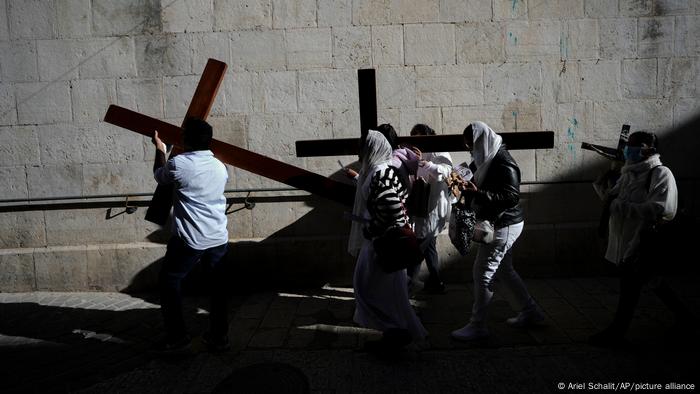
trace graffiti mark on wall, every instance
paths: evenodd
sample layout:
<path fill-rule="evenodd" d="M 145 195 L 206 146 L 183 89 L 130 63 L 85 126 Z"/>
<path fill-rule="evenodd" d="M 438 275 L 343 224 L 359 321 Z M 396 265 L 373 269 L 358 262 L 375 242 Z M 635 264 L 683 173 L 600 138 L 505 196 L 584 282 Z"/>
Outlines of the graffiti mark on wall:
<path fill-rule="evenodd" d="M 567 134 L 567 149 L 573 160 L 577 159 L 576 158 L 576 151 L 577 153 L 576 147 L 574 143 L 576 137 L 576 133 L 579 126 L 578 120 L 574 117 L 568 119 L 569 123 L 566 134 Z"/>

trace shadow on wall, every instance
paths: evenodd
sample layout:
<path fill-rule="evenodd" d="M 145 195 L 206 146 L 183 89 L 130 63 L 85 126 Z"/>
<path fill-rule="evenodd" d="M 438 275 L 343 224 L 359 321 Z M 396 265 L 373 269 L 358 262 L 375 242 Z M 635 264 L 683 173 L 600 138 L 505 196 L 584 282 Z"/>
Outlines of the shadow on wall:
<path fill-rule="evenodd" d="M 522 185 L 522 204 L 526 214 L 526 229 L 514 248 L 514 261 L 517 269 L 524 277 L 537 277 L 609 275 L 613 273 L 612 266 L 603 260 L 605 241 L 599 237 L 597 230 L 602 205 L 589 181 L 605 169 L 608 164 L 590 153 L 591 163 L 562 175 L 562 179 L 582 180 L 574 182 L 558 182 Z M 317 288 L 327 283 L 351 286 L 354 260 L 346 251 L 349 222 L 341 219 L 347 208 L 314 196 L 302 196 L 292 200 L 287 197 L 268 198 L 267 203 L 303 201 L 312 209 L 301 218 L 261 241 L 244 240 L 230 243 L 228 258 L 231 263 L 231 287 L 236 292 L 248 293 L 268 289 Z M 698 166 L 692 161 L 700 127 L 700 114 L 689 121 L 670 131 L 661 133 L 661 153 L 663 161 L 676 175 L 680 191 L 680 208 L 694 217 L 698 217 L 698 200 L 700 196 Z M 465 282 L 470 280 L 474 250 L 466 257 L 460 256 L 449 242 L 444 234 L 438 241 L 445 282 Z M 159 265 L 159 260 L 137 274 L 125 292 L 133 293 L 153 288 L 156 282 Z M 185 284 L 185 288 L 196 292 L 199 274 L 196 269 Z M 153 233 L 151 240 L 166 240 L 168 235 Z M 333 179 L 342 179 L 343 175 L 339 172 L 332 175 Z"/>

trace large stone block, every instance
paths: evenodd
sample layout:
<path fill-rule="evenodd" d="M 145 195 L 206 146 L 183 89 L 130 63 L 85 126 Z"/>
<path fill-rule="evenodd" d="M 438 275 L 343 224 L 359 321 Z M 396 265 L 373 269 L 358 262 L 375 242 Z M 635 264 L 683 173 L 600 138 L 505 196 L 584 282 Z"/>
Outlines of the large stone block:
<path fill-rule="evenodd" d="M 98 122 L 96 123 L 83 125 L 72 131 L 72 138 L 80 141 L 84 141 L 82 157 L 84 163 L 114 163 L 139 162 L 144 158 L 143 145 L 145 139 L 149 148 L 146 158 L 147 162 L 153 160 L 153 149 L 150 138 L 144 137 L 138 134 L 104 122 Z"/>
<path fill-rule="evenodd" d="M 161 0 L 161 13 L 163 29 L 164 32 L 172 32 L 176 33 L 187 32 L 211 32 L 213 28 L 213 18 L 214 20 L 212 0 L 174 0 L 165 1 Z"/>
<path fill-rule="evenodd" d="M 331 71 L 311 71 L 299 73 L 299 109 L 302 111 L 311 111 L 354 108 L 358 108 L 358 93 L 356 72 L 353 70 L 333 70 Z"/>
<path fill-rule="evenodd" d="M 7 11 L 7 0 L 0 0 L 0 41 L 6 41 L 10 39 L 8 24 Z"/>
<path fill-rule="evenodd" d="M 521 172 L 521 182 L 534 182 L 536 179 L 536 154 L 534 150 L 515 150 L 510 152 L 512 156 L 515 160 Z"/>
<path fill-rule="evenodd" d="M 219 0 L 214 0 L 214 29 L 221 31 L 233 31 L 241 29 L 249 29 L 263 27 L 272 27 L 272 4 L 271 0 L 243 0 L 239 1 Z"/>
<path fill-rule="evenodd" d="M 629 59 L 622 61 L 622 87 L 622 93 L 624 98 L 653 98 L 657 96 L 657 59 Z"/>
<path fill-rule="evenodd" d="M 437 134 L 442 134 L 442 122 L 441 109 L 436 107 L 434 108 L 405 108 L 399 109 L 399 121 L 397 131 L 400 135 L 410 135 L 410 132 L 413 126 L 420 123 L 428 125 L 435 130 Z"/>
<path fill-rule="evenodd" d="M 19 39 L 49 39 L 55 37 L 57 28 L 56 23 L 56 10 L 54 1 L 32 0 L 7 0 L 7 15 L 9 22 L 10 37 L 14 40 Z"/>
<path fill-rule="evenodd" d="M 508 63 L 500 65 L 489 65 L 485 66 L 484 77 L 485 103 L 506 103 L 516 99 L 525 100 L 535 100 L 540 98 L 542 93 L 541 66 L 536 63 Z"/>
<path fill-rule="evenodd" d="M 236 32 L 231 34 L 231 66 L 235 68 L 241 68 L 257 70 L 284 69 L 286 63 L 284 35 L 283 31 L 276 30 L 274 31 L 246 31 Z M 330 43 L 328 43 L 329 51 L 330 53 Z"/>
<path fill-rule="evenodd" d="M 528 18 L 528 4 L 527 0 L 494 0 L 493 6 L 494 20 L 526 19 Z"/>
<path fill-rule="evenodd" d="M 129 193 L 142 193 L 151 192 L 154 185 L 149 183 L 152 178 L 152 163 L 144 162 L 129 162 L 125 163 L 95 164 L 85 164 L 83 174 L 83 195 L 95 195 Z"/>
<path fill-rule="evenodd" d="M 163 95 L 163 86 L 162 78 L 144 79 L 117 79 L 117 99 L 119 105 L 153 117 L 160 118 L 164 116 L 163 104 L 164 100 Z"/>
<path fill-rule="evenodd" d="M 249 148 L 256 152 L 269 155 L 277 155 L 292 158 L 296 157 L 295 141 L 305 139 L 323 139 L 332 137 L 332 118 L 330 113 L 325 112 L 321 113 L 300 113 L 278 114 L 251 115 L 248 136 Z"/>
<path fill-rule="evenodd" d="M 163 80 L 164 96 L 164 109 L 166 118 L 184 119 L 185 115 L 194 95 L 200 76 L 196 75 L 187 76 L 165 77 Z M 219 93 L 216 98 L 209 113 L 214 114 L 220 115 L 224 113 L 224 104 L 225 100 L 223 94 Z"/>
<path fill-rule="evenodd" d="M 599 59 L 599 31 L 598 20 L 594 19 L 577 19 L 579 20 L 567 21 L 562 27 L 562 32 L 560 54 L 563 59 Z"/>
<path fill-rule="evenodd" d="M 483 66 L 479 64 L 463 64 L 465 65 L 453 66 L 416 67 L 416 106 L 421 107 L 431 107 L 473 105 L 483 104 Z"/>
<path fill-rule="evenodd" d="M 0 127 L 0 166 L 31 165 L 38 165 L 40 161 L 37 133 L 35 127 L 21 126 L 13 127 Z"/>
<path fill-rule="evenodd" d="M 544 103 L 562 103 L 571 102 L 577 100 L 580 94 L 580 85 L 581 81 L 578 62 L 546 62 L 542 64 L 543 83 L 542 98 Z"/>
<path fill-rule="evenodd" d="M 260 74 L 260 85 L 259 94 L 262 101 L 261 106 L 265 112 L 296 112 L 298 108 L 297 101 L 298 84 L 297 81 L 297 73 L 292 71 L 284 71 L 282 72 L 268 72 Z"/>
<path fill-rule="evenodd" d="M 62 122 L 67 122 L 71 121 L 71 103 L 69 82 L 58 82 L 50 83 L 20 83 L 16 84 L 16 97 L 18 105 L 18 119 L 19 123 L 28 124 L 42 124 Z"/>
<path fill-rule="evenodd" d="M 405 54 L 405 63 L 408 65 L 429 65 L 456 64 L 455 53 L 455 28 L 453 24 L 431 24 L 421 25 L 404 25 L 404 32 Z"/>
<path fill-rule="evenodd" d="M 161 6 L 161 0 L 92 0 L 92 18 L 93 34 L 103 36 L 119 36 L 145 34 L 152 34 L 162 32 Z"/>
<path fill-rule="evenodd" d="M 87 260 L 86 247 L 53 247 L 38 249 L 34 249 L 34 260 L 36 276 L 36 289 L 46 291 L 72 291 L 85 290 L 87 287 Z"/>
<path fill-rule="evenodd" d="M 147 225 L 143 220 L 144 209 L 132 215 L 122 214 L 107 219 L 107 209 L 90 209 L 80 210 L 78 215 L 74 210 L 65 211 L 59 210 L 46 211 L 46 233 L 48 245 L 84 245 L 114 243 L 126 243 L 140 241 L 142 237 L 148 234 L 146 227 Z M 111 212 L 112 216 L 123 211 L 123 208 L 112 208 Z"/>
<path fill-rule="evenodd" d="M 317 4 L 316 0 L 273 0 L 273 18 L 272 22 L 275 29 L 294 28 L 312 27 L 316 26 L 317 16 Z"/>
<path fill-rule="evenodd" d="M 0 187 L 0 194 L 3 199 L 24 199 L 28 198 L 26 171 L 25 167 L 21 166 L 22 167 L 0 167 L 0 179 L 4 180 L 3 184 Z"/>
<path fill-rule="evenodd" d="M 105 112 L 109 105 L 117 103 L 116 84 L 114 80 L 98 80 L 84 79 L 71 82 L 72 100 L 73 120 L 81 123 L 100 120 L 104 118 Z"/>
<path fill-rule="evenodd" d="M 555 144 L 574 144 L 578 150 L 581 142 L 590 142 L 607 140 L 614 136 L 602 133 L 594 127 L 594 106 L 592 101 L 579 101 L 572 103 L 558 104 L 551 110 L 544 110 L 546 122 L 545 128 L 555 132 Z M 550 122 L 549 117 L 553 118 Z"/>
<path fill-rule="evenodd" d="M 69 37 L 86 37 L 92 34 L 91 0 L 56 0 L 56 19 L 58 36 L 62 38 Z"/>
<path fill-rule="evenodd" d="M 54 165 L 79 164 L 84 162 L 83 153 L 86 147 L 86 141 L 87 133 L 85 129 L 70 123 L 60 124 L 38 126 L 35 131 L 35 139 L 38 135 L 38 142 L 37 147 L 39 148 L 41 157 L 41 164 L 46 165 Z M 100 152 L 105 148 L 100 147 Z"/>
<path fill-rule="evenodd" d="M 0 83 L 0 125 L 12 125 L 17 123 L 17 105 L 15 95 L 15 89 L 12 84 L 4 83 Z"/>
<path fill-rule="evenodd" d="M 357 0 L 352 3 L 353 23 L 355 25 L 376 25 L 389 24 L 390 18 L 390 0 Z"/>
<path fill-rule="evenodd" d="M 317 13 L 318 25 L 320 27 L 328 27 L 332 26 L 336 27 L 341 26 L 348 26 L 352 24 L 352 0 L 319 0 Z"/>
<path fill-rule="evenodd" d="M 255 74 L 251 72 L 237 72 L 231 74 L 223 81 L 223 95 L 219 92 L 219 96 L 224 96 L 225 108 L 225 114 L 240 113 L 249 113 L 260 110 L 260 100 L 255 100 L 257 88 Z M 221 98 L 217 98 L 219 101 Z"/>
<path fill-rule="evenodd" d="M 69 39 L 63 40 L 40 40 L 36 41 L 38 61 L 38 70 L 41 81 L 51 81 L 77 79 L 79 76 L 79 66 L 85 55 L 84 45 L 82 45 L 77 41 Z"/>
<path fill-rule="evenodd" d="M 5 292 L 29 292 L 35 290 L 35 285 L 34 262 L 32 249 L 8 249 L 0 251 L 0 266 L 3 268 L 0 271 L 0 291 Z"/>
<path fill-rule="evenodd" d="M 332 63 L 332 40 L 330 28 L 304 29 L 287 30 L 286 37 L 287 65 L 289 69 L 318 68 L 323 68 L 330 67 Z"/>
<path fill-rule="evenodd" d="M 584 14 L 584 0 L 528 0 L 528 19 L 541 19 L 582 18 Z"/>
<path fill-rule="evenodd" d="M 388 67 L 379 69 L 376 74 L 377 84 L 377 102 L 378 108 L 413 108 L 416 104 L 416 71 L 411 67 Z"/>
<path fill-rule="evenodd" d="M 620 86 L 620 62 L 616 61 L 587 61 L 580 63 L 581 89 L 581 98 L 586 99 L 599 100 L 603 101 L 616 100 L 621 97 Z"/>
<path fill-rule="evenodd" d="M 653 4 L 653 15 L 686 15 L 692 12 L 692 4 L 687 0 L 656 0 Z"/>
<path fill-rule="evenodd" d="M 97 78 L 128 77 L 136 76 L 135 47 L 134 41 L 128 37 L 100 39 L 88 41 L 84 43 L 85 53 L 85 60 L 81 63 L 79 68 L 80 78 Z"/>
<path fill-rule="evenodd" d="M 652 0 L 619 0 L 620 14 L 624 16 L 645 16 L 650 14 L 652 10 Z"/>
<path fill-rule="evenodd" d="M 12 41 L 0 42 L 0 51 L 3 55 L 0 59 L 0 79 L 3 81 L 11 81 L 24 82 L 37 81 L 39 78 L 37 54 L 36 45 L 35 41 L 16 40 Z"/>
<path fill-rule="evenodd" d="M 696 118 L 698 114 L 698 110 L 700 107 L 700 99 L 696 98 L 690 98 L 686 99 L 681 99 L 676 102 L 673 109 L 674 111 L 674 122 L 673 126 L 678 127 L 684 125 L 688 122 Z"/>
<path fill-rule="evenodd" d="M 375 65 L 404 65 L 403 25 L 387 25 L 385 26 L 371 26 L 372 48 L 372 63 Z"/>
<path fill-rule="evenodd" d="M 288 226 L 292 226 L 297 219 L 295 208 L 303 203 L 293 202 L 257 203 L 252 212 L 253 222 L 252 230 L 254 238 L 267 238 Z"/>
<path fill-rule="evenodd" d="M 560 21 L 513 21 L 506 24 L 505 50 L 507 60 L 515 60 L 522 61 L 556 59 L 560 59 L 560 47 L 561 31 L 562 27 Z"/>
<path fill-rule="evenodd" d="M 598 129 L 619 129 L 621 124 L 630 124 L 633 129 L 643 129 L 654 132 L 659 132 L 670 128 L 673 123 L 673 104 L 667 100 L 657 99 L 641 99 L 637 100 L 625 100 L 610 102 L 595 102 L 595 127 Z"/>
<path fill-rule="evenodd" d="M 227 228 L 230 239 L 249 239 L 253 237 L 253 227 L 252 210 L 246 209 L 242 209 L 227 215 Z M 231 209 L 238 209 L 245 206 L 242 204 L 234 204 Z"/>
<path fill-rule="evenodd" d="M 134 244 L 111 244 L 96 246 L 97 245 L 88 246 L 86 251 L 87 261 L 87 285 L 90 290 L 105 291 L 121 291 L 128 287 L 136 276 L 150 267 L 163 257 L 166 249 L 165 245 L 149 243 L 138 243 Z M 153 286 L 157 285 L 156 278 L 152 278 Z"/>
<path fill-rule="evenodd" d="M 538 101 L 522 100 L 516 99 L 506 104 L 503 108 L 501 117 L 502 131 L 537 131 L 542 130 L 542 110 L 541 105 Z"/>
<path fill-rule="evenodd" d="M 5 249 L 8 248 L 22 248 L 46 246 L 46 237 L 44 213 L 40 211 L 27 211 L 25 212 L 12 212 L 0 213 L 0 247 Z"/>
<path fill-rule="evenodd" d="M 421 23 L 438 22 L 439 18 L 439 6 L 440 0 L 426 0 L 418 2 L 410 0 L 389 0 L 389 22 L 393 24 L 402 23 Z"/>
<path fill-rule="evenodd" d="M 700 62 L 693 58 L 660 58 L 658 61 L 658 79 L 657 83 L 658 89 L 658 94 L 663 97 L 670 97 L 674 98 L 681 97 L 696 97 L 698 92 L 700 92 Z"/>
<path fill-rule="evenodd" d="M 572 142 L 556 144 L 553 149 L 536 151 L 537 159 L 537 181 L 542 182 L 581 180 L 585 179 L 582 174 L 583 156 L 581 153 L 580 145 Z"/>
<path fill-rule="evenodd" d="M 505 41 L 503 33 L 503 24 L 500 22 L 479 22 L 477 23 L 467 23 L 456 26 L 456 43 L 457 63 L 462 64 L 485 63 L 499 63 L 505 61 Z"/>
<path fill-rule="evenodd" d="M 680 56 L 698 56 L 700 53 L 700 44 L 698 38 L 700 35 L 700 15 L 695 15 L 693 16 L 680 16 L 675 18 L 676 25 L 674 43 L 675 55 Z M 698 12 L 700 12 L 700 5 L 698 5 Z"/>
<path fill-rule="evenodd" d="M 461 22 L 488 21 L 492 19 L 492 8 L 490 2 L 475 0 L 440 0 L 439 9 L 439 22 Z"/>
<path fill-rule="evenodd" d="M 135 54 L 137 71 L 139 76 L 144 77 L 154 77 L 178 75 L 187 75 L 192 73 L 192 41 L 190 36 L 183 34 L 170 34 L 166 35 L 157 35 L 137 36 L 134 38 L 135 42 Z"/>
<path fill-rule="evenodd" d="M 345 109 L 343 110 L 336 110 L 332 111 L 332 120 L 333 138 L 355 138 L 360 136 L 360 118 L 358 110 L 350 109 Z"/>
<path fill-rule="evenodd" d="M 480 121 L 484 122 L 497 131 L 505 130 L 504 123 L 504 105 L 481 105 L 477 106 L 457 107 L 447 108 L 443 108 L 443 124 L 442 126 L 444 134 L 461 134 L 468 124 L 475 121 Z"/>
<path fill-rule="evenodd" d="M 372 66 L 371 50 L 370 27 L 358 26 L 360 27 L 335 27 L 332 29 L 333 37 L 333 68 L 366 68 Z"/>
<path fill-rule="evenodd" d="M 212 58 L 230 64 L 231 62 L 230 39 L 230 33 L 210 33 L 197 34 L 192 37 L 193 42 L 192 47 L 193 53 L 192 58 L 193 64 L 192 69 L 193 73 L 201 75 L 209 58 Z"/>
<path fill-rule="evenodd" d="M 65 164 L 61 165 L 54 165 L 32 166 L 27 168 L 28 185 L 30 198 L 58 197 L 71 196 L 78 196 L 82 195 L 83 172 L 81 164 Z"/>
<path fill-rule="evenodd" d="M 673 55 L 674 32 L 674 17 L 657 17 L 655 18 L 640 18 L 638 24 L 638 51 L 639 57 L 665 57 Z"/>
<path fill-rule="evenodd" d="M 584 6 L 585 16 L 591 18 L 598 18 L 615 17 L 619 15 L 619 7 L 618 0 L 585 0 Z"/>
<path fill-rule="evenodd" d="M 604 59 L 619 59 L 623 58 L 636 57 L 637 51 L 637 19 L 633 18 L 612 18 L 610 19 L 601 19 L 598 21 L 599 25 L 600 45 L 600 56 Z"/>

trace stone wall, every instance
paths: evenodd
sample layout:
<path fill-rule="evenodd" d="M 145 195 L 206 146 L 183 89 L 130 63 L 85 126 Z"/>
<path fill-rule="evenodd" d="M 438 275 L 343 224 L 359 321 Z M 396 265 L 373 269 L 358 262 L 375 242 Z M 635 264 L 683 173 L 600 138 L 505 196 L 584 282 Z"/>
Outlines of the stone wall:
<path fill-rule="evenodd" d="M 294 141 L 301 139 L 352 137 L 360 134 L 356 69 L 377 68 L 379 121 L 392 123 L 405 135 L 416 122 L 428 123 L 440 133 L 459 133 L 469 121 L 483 120 L 499 131 L 554 130 L 555 149 L 515 152 L 526 182 L 523 188 L 528 225 L 515 254 L 521 271 L 535 276 L 595 271 L 600 255 L 600 242 L 595 235 L 600 206 L 587 182 L 606 165 L 594 153 L 579 150 L 580 141 L 614 145 L 622 123 L 658 132 L 674 145 L 665 152 L 693 153 L 687 141 L 697 141 L 697 123 L 688 123 L 700 110 L 700 2 L 691 0 L 34 0 L 0 0 L 0 167 L 2 200 L 81 196 L 94 203 L 94 195 L 150 193 L 156 187 L 151 176 L 152 147 L 147 139 L 101 121 L 109 104 L 117 104 L 176 124 L 181 122 L 207 57 L 226 61 L 230 67 L 209 118 L 219 139 L 329 176 L 337 171 L 337 158 L 295 158 Z M 162 231 L 143 220 L 144 208 L 106 220 L 106 207 L 95 204 L 62 209 L 5 202 L 0 212 L 0 291 L 96 289 L 123 289 L 139 278 L 152 279 L 152 266 L 164 252 Z M 261 198 L 254 209 L 234 212 L 229 217 L 234 259 L 242 273 L 259 276 L 262 283 L 300 284 L 326 280 L 350 280 L 352 262 L 343 252 L 347 223 L 341 220 L 342 208 L 300 193 L 254 192 L 251 198 Z M 683 204 L 697 213 L 697 167 L 667 154 L 681 181 Z M 231 167 L 228 189 L 275 188 L 285 186 Z M 443 238 L 440 246 L 456 280 L 468 277 L 468 270 Z M 231 193 L 240 203 L 246 193 Z M 467 154 L 455 154 L 456 160 L 466 160 Z"/>

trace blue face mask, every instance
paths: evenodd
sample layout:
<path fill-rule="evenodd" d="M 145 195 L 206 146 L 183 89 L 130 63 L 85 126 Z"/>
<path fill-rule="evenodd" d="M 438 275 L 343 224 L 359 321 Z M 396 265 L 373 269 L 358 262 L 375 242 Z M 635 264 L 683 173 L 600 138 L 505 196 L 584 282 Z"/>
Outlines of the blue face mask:
<path fill-rule="evenodd" d="M 642 160 L 643 159 L 641 151 L 642 149 L 641 147 L 631 146 L 625 146 L 623 152 L 623 153 L 625 160 L 632 162 L 638 162 Z"/>

